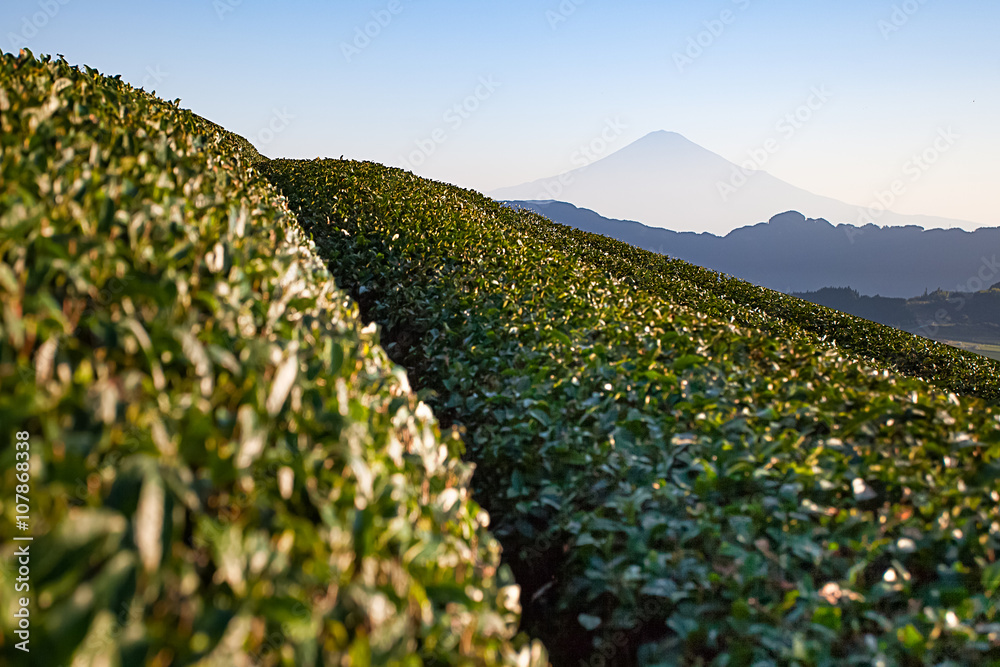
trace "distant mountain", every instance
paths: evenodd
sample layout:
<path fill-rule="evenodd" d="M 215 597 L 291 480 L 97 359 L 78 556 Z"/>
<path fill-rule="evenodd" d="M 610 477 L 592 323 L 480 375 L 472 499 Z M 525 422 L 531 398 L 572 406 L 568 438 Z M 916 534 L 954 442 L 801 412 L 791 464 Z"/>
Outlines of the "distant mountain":
<path fill-rule="evenodd" d="M 729 274 L 786 293 L 815 291 L 825 287 L 851 287 L 866 295 L 909 298 L 938 288 L 955 292 L 973 292 L 988 288 L 1000 279 L 1000 228 L 982 228 L 970 233 L 961 229 L 924 229 L 916 226 L 894 227 L 834 225 L 823 219 L 808 219 L 794 210 L 772 217 L 769 222 L 735 229 L 722 237 L 707 233 L 677 232 L 628 221 L 609 219 L 564 202 L 516 201 L 507 204 L 529 208 L 554 221 L 589 232 L 601 234 L 644 248 Z"/>
<path fill-rule="evenodd" d="M 887 212 L 876 218 L 866 219 L 867 209 L 811 193 L 789 184 L 763 171 L 754 171 L 748 178 L 737 165 L 673 132 L 656 131 L 591 164 L 560 175 L 490 192 L 488 196 L 503 200 L 552 200 L 569 202 L 609 217 L 640 221 L 651 226 L 677 230 L 693 230 L 724 234 L 733 229 L 767 219 L 781 211 L 796 210 L 806 215 L 860 226 L 870 223 L 881 225 L 916 225 L 926 228 L 975 227 L 973 223 L 929 216 L 910 216 Z"/>

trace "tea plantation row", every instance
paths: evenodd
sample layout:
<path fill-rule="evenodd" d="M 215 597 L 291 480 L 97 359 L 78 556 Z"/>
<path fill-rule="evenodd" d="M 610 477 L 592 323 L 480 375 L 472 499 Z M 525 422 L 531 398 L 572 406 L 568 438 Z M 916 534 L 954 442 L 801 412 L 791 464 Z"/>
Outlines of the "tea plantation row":
<path fill-rule="evenodd" d="M 556 665 L 837 665 L 1000 664 L 1000 493 L 1000 410 L 973 396 L 959 397 L 882 367 L 914 363 L 918 374 L 989 397 L 997 396 L 986 365 L 956 353 L 957 368 L 938 368 L 940 349 L 845 316 L 776 299 L 775 293 L 515 211 L 474 193 L 376 164 L 318 159 L 313 161 L 271 160 L 260 169 L 282 190 L 338 281 L 382 327 L 382 341 L 390 355 L 407 366 L 439 416 L 463 428 L 469 458 L 478 466 L 473 485 L 523 589 L 525 630 L 543 639 Z M 856 355 L 830 343 L 830 337 L 850 342 Z"/>
<path fill-rule="evenodd" d="M 690 303 L 701 311 L 769 332 L 776 337 L 787 338 L 804 332 L 831 342 L 879 367 L 926 379 L 944 389 L 985 398 L 995 405 L 1000 404 L 1000 361 L 940 343 L 893 328 L 748 283 L 737 278 L 632 246 L 616 240 L 570 228 L 560 236 L 559 243 L 582 259 L 604 268 L 613 275 L 643 289 L 670 295 L 675 302 Z M 524 211 L 525 216 L 537 216 L 534 212 Z"/>
<path fill-rule="evenodd" d="M 545 665 L 542 645 L 517 636 L 520 598 L 482 511 L 468 494 L 471 466 L 461 461 L 462 441 L 441 433 L 431 412 L 409 389 L 405 374 L 390 363 L 351 301 L 335 285 L 282 198 L 251 166 L 264 160 L 246 141 L 180 108 L 97 72 L 25 53 L 0 57 L 0 530 L 1 663 L 24 665 Z M 15 492 L 29 498 L 28 529 L 15 525 Z M 22 598 L 29 599 L 30 630 L 14 617 Z M 31 551 L 27 565 L 13 554 L 26 544 Z"/>

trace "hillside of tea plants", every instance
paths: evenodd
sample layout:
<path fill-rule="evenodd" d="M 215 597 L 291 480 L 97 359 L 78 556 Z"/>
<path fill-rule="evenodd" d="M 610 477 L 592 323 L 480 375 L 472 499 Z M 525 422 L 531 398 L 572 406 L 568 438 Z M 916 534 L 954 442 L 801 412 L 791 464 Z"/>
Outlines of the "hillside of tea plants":
<path fill-rule="evenodd" d="M 187 111 L 91 70 L 25 54 L 3 57 L 0 73 L 0 417 L 3 490 L 30 485 L 31 529 L 18 529 L 11 495 L 0 498 L 3 654 L 30 664 L 415 665 L 1000 665 L 1000 388 L 998 363 L 503 206 L 478 194 L 377 164 L 337 160 L 268 160 L 243 139 Z M 31 656 L 16 653 L 13 536 L 31 534 Z M 30 457 L 19 457 L 14 432 L 29 434 Z"/>
<path fill-rule="evenodd" d="M 388 354 L 406 366 L 439 417 L 462 428 L 469 457 L 478 467 L 472 484 L 523 590 L 525 630 L 545 641 L 554 664 L 821 665 L 999 664 L 1000 658 L 1000 567 L 995 550 L 1000 546 L 1000 411 L 986 400 L 997 398 L 996 363 L 607 239 L 577 231 L 460 189 L 375 163 L 271 160 L 260 169 L 281 189 L 338 281 L 380 327 Z"/>
<path fill-rule="evenodd" d="M 282 198 L 252 167 L 264 159 L 246 141 L 177 106 L 88 68 L 23 53 L 0 58 L 0 507 L 0 629 L 0 663 L 7 665 L 237 665 L 545 665 L 543 646 L 517 636 L 520 599 L 484 512 L 468 495 L 472 466 L 461 460 L 462 442 L 438 423 L 378 345 L 376 329 L 359 319 L 357 307 L 333 281 Z"/>

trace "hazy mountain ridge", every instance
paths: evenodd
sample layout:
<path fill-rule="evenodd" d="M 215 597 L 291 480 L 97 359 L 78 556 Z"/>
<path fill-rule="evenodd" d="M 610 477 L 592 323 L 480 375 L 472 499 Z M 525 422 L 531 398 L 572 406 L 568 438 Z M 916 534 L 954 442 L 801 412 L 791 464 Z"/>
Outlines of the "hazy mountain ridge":
<path fill-rule="evenodd" d="M 678 230 L 697 230 L 722 234 L 756 221 L 766 220 L 780 211 L 796 210 L 806 215 L 863 227 L 868 224 L 899 226 L 914 225 L 928 228 L 975 227 L 967 221 L 929 216 L 899 214 L 888 210 L 878 215 L 867 208 L 816 194 L 788 183 L 764 171 L 750 171 L 674 132 L 658 131 L 651 133 L 615 152 L 586 166 L 558 175 L 492 191 L 488 195 L 499 200 L 549 200 L 569 202 L 612 218 L 641 221 L 650 226 Z"/>
<path fill-rule="evenodd" d="M 956 292 L 977 292 L 1000 280 L 1000 228 L 981 228 L 972 233 L 961 229 L 927 229 L 913 225 L 898 227 L 871 225 L 832 224 L 824 219 L 810 219 L 795 211 L 782 213 L 765 222 L 735 229 L 724 236 L 707 233 L 681 232 L 653 227 L 635 221 L 608 219 L 593 211 L 562 202 L 534 201 L 507 201 L 510 205 L 526 207 L 562 224 L 611 237 L 627 243 L 745 279 L 756 284 L 787 293 L 816 291 L 826 287 L 852 287 L 862 294 L 907 298 L 938 289 Z"/>

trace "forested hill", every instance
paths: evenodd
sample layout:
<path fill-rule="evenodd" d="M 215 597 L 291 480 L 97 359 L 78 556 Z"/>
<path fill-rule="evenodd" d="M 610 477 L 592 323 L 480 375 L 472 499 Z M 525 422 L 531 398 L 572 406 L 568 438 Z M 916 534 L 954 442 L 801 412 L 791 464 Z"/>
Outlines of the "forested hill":
<path fill-rule="evenodd" d="M 559 201 L 514 201 L 509 204 L 533 210 L 557 222 L 586 231 L 605 235 L 643 248 L 735 276 L 785 293 L 814 291 L 831 286 L 856 288 L 861 294 L 908 298 L 939 289 L 955 292 L 977 292 L 1000 280 L 1000 227 L 975 230 L 926 228 L 911 225 L 899 227 L 855 224 L 856 218 L 834 224 L 823 219 L 808 219 L 794 210 L 778 214 L 752 225 L 753 217 L 725 235 L 675 231 L 632 221 L 606 218 L 590 210 Z"/>

